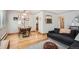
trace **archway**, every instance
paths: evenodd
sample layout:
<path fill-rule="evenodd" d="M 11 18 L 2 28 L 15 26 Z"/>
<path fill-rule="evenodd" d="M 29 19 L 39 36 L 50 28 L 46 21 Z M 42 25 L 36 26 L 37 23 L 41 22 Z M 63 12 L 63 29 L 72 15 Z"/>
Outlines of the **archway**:
<path fill-rule="evenodd" d="M 38 28 L 39 22 L 38 24 L 39 17 L 37 15 L 36 20 L 36 30 L 38 33 L 39 30 L 39 26 Z"/>

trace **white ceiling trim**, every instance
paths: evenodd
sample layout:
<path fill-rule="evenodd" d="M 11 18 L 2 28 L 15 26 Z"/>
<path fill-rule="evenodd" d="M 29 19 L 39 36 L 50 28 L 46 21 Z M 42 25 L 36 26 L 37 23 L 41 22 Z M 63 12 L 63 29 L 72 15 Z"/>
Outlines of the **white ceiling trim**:
<path fill-rule="evenodd" d="M 41 12 L 45 12 L 52 13 L 56 15 L 67 13 L 77 11 L 79 10 L 29 10 L 31 11 L 33 15 L 38 13 Z M 18 12 L 20 10 L 8 10 L 10 13 L 10 11 L 14 11 Z"/>
<path fill-rule="evenodd" d="M 72 12 L 77 10 L 44 10 L 44 12 L 47 12 L 52 13 L 57 15 L 67 13 Z"/>

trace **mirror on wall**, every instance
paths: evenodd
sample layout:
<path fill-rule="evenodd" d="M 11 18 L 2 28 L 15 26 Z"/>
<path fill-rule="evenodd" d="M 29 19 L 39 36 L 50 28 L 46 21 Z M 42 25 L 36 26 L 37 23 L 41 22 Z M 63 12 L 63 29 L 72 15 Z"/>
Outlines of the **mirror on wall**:
<path fill-rule="evenodd" d="M 77 16 L 73 19 L 72 24 L 72 26 L 79 26 L 79 16 Z"/>
<path fill-rule="evenodd" d="M 79 23 L 79 16 L 77 16 L 77 18 L 76 16 L 74 20 L 78 23 Z"/>
<path fill-rule="evenodd" d="M 52 24 L 52 16 L 50 15 L 46 15 L 46 24 Z"/>

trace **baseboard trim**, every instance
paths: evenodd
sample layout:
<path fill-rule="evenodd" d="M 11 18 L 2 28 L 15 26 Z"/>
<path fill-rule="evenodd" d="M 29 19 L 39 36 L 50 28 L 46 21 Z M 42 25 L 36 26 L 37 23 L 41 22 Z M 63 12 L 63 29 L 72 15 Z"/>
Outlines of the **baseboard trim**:
<path fill-rule="evenodd" d="M 13 33 L 8 33 L 8 35 L 18 34 L 20 32 L 15 32 Z M 36 31 L 32 31 L 30 32 L 34 32 Z"/>
<path fill-rule="evenodd" d="M 33 32 L 37 32 L 35 31 L 30 31 Z"/>
<path fill-rule="evenodd" d="M 48 33 L 44 33 L 38 32 L 39 34 L 46 35 Z"/>
<path fill-rule="evenodd" d="M 14 32 L 16 33 L 8 33 L 8 35 L 18 34 L 18 32 Z M 48 33 L 44 33 L 38 32 L 39 34 L 46 35 Z M 35 31 L 30 31 L 33 32 L 37 32 Z"/>
<path fill-rule="evenodd" d="M 8 33 L 8 35 L 18 34 L 18 32 L 14 33 Z"/>

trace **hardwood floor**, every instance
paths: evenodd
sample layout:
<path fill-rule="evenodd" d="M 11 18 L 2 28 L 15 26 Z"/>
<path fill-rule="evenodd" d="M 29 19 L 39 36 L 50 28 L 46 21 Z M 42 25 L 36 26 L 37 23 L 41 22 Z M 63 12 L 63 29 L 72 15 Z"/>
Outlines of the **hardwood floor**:
<path fill-rule="evenodd" d="M 21 49 L 29 46 L 33 44 L 35 44 L 41 41 L 46 40 L 47 40 L 47 34 L 41 34 L 37 32 L 31 32 L 31 33 L 30 37 L 23 38 L 18 36 L 18 34 L 9 35 L 6 40 L 10 40 L 10 49 Z"/>

